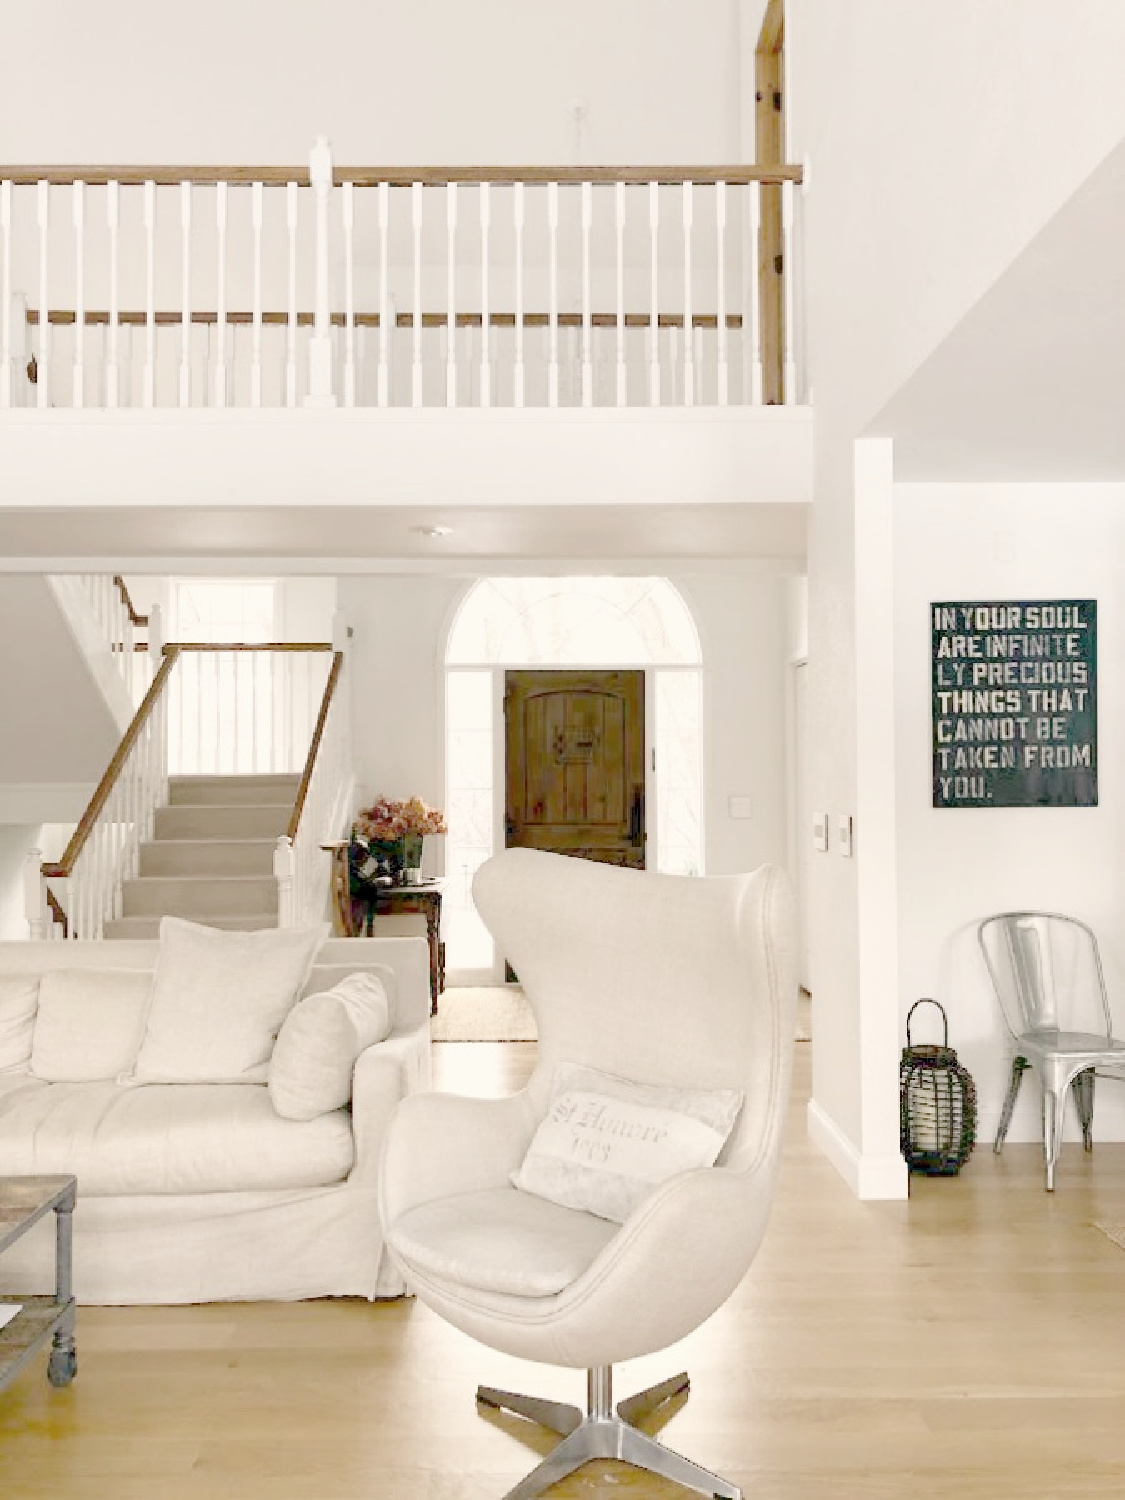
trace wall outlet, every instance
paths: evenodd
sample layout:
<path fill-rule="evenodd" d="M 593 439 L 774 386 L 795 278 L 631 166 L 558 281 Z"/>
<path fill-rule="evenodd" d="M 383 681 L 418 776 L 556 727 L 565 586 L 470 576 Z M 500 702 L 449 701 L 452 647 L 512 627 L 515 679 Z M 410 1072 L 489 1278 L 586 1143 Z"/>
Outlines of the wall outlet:
<path fill-rule="evenodd" d="M 853 857 L 853 824 L 851 815 L 841 814 L 836 817 L 836 852 L 845 857 Z"/>
<path fill-rule="evenodd" d="M 753 806 L 751 797 L 744 795 L 731 795 L 728 800 L 729 816 L 733 819 L 750 819 L 753 815 Z"/>
<path fill-rule="evenodd" d="M 813 821 L 813 835 L 814 849 L 819 852 L 827 852 L 829 845 L 829 819 L 827 814 L 816 814 Z"/>

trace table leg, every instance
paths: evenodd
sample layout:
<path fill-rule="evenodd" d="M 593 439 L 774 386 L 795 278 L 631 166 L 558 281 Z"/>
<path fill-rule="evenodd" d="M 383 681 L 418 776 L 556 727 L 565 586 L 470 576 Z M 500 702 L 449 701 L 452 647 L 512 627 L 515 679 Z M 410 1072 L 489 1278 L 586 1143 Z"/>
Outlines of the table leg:
<path fill-rule="evenodd" d="M 66 1309 L 55 1331 L 48 1366 L 48 1379 L 55 1387 L 68 1385 L 77 1372 L 77 1359 L 75 1329 L 75 1307 L 73 1295 L 73 1212 L 76 1192 L 72 1189 L 56 1208 L 56 1302 Z"/>

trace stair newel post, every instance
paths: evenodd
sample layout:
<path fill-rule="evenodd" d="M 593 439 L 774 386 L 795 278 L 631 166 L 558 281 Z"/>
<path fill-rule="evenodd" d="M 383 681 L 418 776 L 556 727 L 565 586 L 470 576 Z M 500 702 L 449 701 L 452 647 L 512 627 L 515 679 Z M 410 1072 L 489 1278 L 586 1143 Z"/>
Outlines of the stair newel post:
<path fill-rule="evenodd" d="M 278 881 L 278 928 L 291 928 L 296 925 L 295 914 L 295 862 L 292 841 L 286 834 L 278 838 L 274 853 L 273 864 L 274 874 Z"/>
<path fill-rule="evenodd" d="M 28 923 L 30 940 L 37 941 L 45 939 L 48 935 L 47 921 L 49 912 L 46 896 L 46 880 L 42 873 L 42 851 L 38 848 L 32 848 L 25 857 L 24 870 L 25 913 Z"/>
<path fill-rule="evenodd" d="M 309 179 L 315 196 L 316 242 L 314 326 L 309 345 L 309 386 L 305 406 L 332 406 L 336 404 L 332 386 L 332 351 L 329 303 L 329 198 L 332 185 L 332 157 L 327 139 L 321 136 L 309 154 Z"/>

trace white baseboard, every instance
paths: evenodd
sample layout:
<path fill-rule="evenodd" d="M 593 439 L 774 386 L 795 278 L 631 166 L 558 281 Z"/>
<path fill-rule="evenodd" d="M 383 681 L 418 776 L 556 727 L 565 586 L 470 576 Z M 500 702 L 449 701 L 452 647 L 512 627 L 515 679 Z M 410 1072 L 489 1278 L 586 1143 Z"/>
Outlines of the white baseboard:
<path fill-rule="evenodd" d="M 814 1100 L 810 1100 L 807 1109 L 807 1125 L 810 1139 L 827 1158 L 859 1199 L 866 1201 L 907 1199 L 908 1194 L 908 1172 L 902 1156 L 886 1157 L 862 1156 L 850 1140 Z"/>

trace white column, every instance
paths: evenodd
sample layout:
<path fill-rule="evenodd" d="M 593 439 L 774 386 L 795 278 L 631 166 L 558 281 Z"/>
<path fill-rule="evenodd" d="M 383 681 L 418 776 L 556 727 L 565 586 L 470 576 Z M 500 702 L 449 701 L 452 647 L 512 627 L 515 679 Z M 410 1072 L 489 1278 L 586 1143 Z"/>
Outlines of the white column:
<path fill-rule="evenodd" d="M 252 320 L 251 383 L 251 406 L 258 409 L 262 403 L 262 241 L 264 186 L 261 181 L 254 181 L 251 190 L 251 209 L 253 240 L 253 289 Z"/>
<path fill-rule="evenodd" d="M 549 254 L 548 368 L 548 406 L 557 408 L 559 397 L 558 267 L 559 187 L 558 182 L 548 182 L 547 187 Z"/>
<path fill-rule="evenodd" d="M 146 325 L 145 358 L 143 381 L 143 406 L 151 409 L 155 404 L 155 330 L 155 211 L 156 183 L 150 179 L 144 183 L 144 224 L 146 235 Z"/>
<path fill-rule="evenodd" d="M 181 340 L 178 399 L 180 407 L 190 407 L 191 399 L 191 234 L 192 212 L 192 185 L 190 181 L 182 181 L 180 191 L 181 250 Z"/>
<path fill-rule="evenodd" d="M 481 243 L 481 337 L 480 360 L 480 405 L 485 408 L 491 406 L 490 319 L 489 279 L 489 240 L 491 216 L 490 183 L 483 181 L 480 185 L 480 199 L 479 204 Z"/>
<path fill-rule="evenodd" d="M 119 183 L 111 180 L 107 185 L 107 224 L 109 236 L 109 319 L 107 333 L 107 347 L 105 405 L 110 408 L 116 408 L 119 403 L 119 258 L 118 254 L 119 232 Z"/>
<path fill-rule="evenodd" d="M 422 227 L 423 184 L 416 180 L 412 185 L 413 274 L 413 330 L 412 403 L 413 407 L 421 407 L 423 399 L 422 328 Z"/>
<path fill-rule="evenodd" d="M 513 184 L 513 215 L 515 270 L 514 387 L 513 401 L 516 407 L 523 407 L 525 399 L 524 320 L 524 282 L 523 241 L 525 222 L 525 185 L 521 180 Z"/>
<path fill-rule="evenodd" d="M 695 403 L 695 389 L 692 275 L 693 185 L 691 181 L 685 181 L 682 185 L 683 255 L 684 285 L 684 356 L 683 405 L 690 407 Z"/>
<path fill-rule="evenodd" d="M 356 360 L 354 282 L 354 184 L 350 180 L 342 185 L 342 223 L 344 239 L 345 267 L 344 380 L 344 406 L 355 407 L 356 391 Z"/>
<path fill-rule="evenodd" d="M 315 197 L 316 243 L 314 328 L 309 348 L 309 390 L 304 405 L 316 407 L 336 406 L 332 382 L 332 346 L 330 330 L 329 287 L 329 200 L 332 184 L 332 158 L 327 139 L 321 136 L 310 153 L 310 181 Z"/>
<path fill-rule="evenodd" d="M 388 282 L 389 182 L 383 181 L 378 184 L 378 204 L 380 284 L 378 376 L 377 399 L 379 407 L 387 407 L 390 397 L 390 355 L 392 308 Z"/>
<path fill-rule="evenodd" d="M 727 406 L 729 397 L 728 344 L 725 255 L 727 214 L 727 184 L 721 181 L 716 183 L 716 348 L 717 380 L 716 398 L 718 406 Z"/>
<path fill-rule="evenodd" d="M 593 218 L 593 185 L 589 182 L 582 182 L 581 188 L 582 278 L 582 338 L 581 361 L 581 398 L 583 407 L 590 407 L 593 403 L 592 310 L 590 246 Z"/>
<path fill-rule="evenodd" d="M 658 257 L 659 201 L 659 182 L 650 181 L 649 186 L 650 281 L 649 401 L 651 406 L 660 406 L 659 326 Z"/>
<path fill-rule="evenodd" d="M 84 345 L 85 323 L 85 265 L 84 260 L 85 182 L 75 181 L 72 186 L 72 214 L 75 237 L 75 305 L 74 352 L 72 382 L 72 405 L 76 408 L 84 407 Z"/>
<path fill-rule="evenodd" d="M 623 407 L 627 402 L 626 321 L 624 258 L 626 207 L 625 183 L 619 181 L 615 185 L 616 282 L 616 404 Z"/>
<path fill-rule="evenodd" d="M 49 306 L 48 283 L 48 237 L 50 206 L 50 184 L 42 179 L 37 187 L 37 213 L 39 236 L 39 312 L 36 405 L 44 409 L 49 403 Z"/>
<path fill-rule="evenodd" d="M 286 407 L 295 407 L 297 387 L 296 356 L 297 334 L 297 291 L 296 250 L 298 207 L 298 184 L 294 181 L 287 182 L 286 211 L 288 254 L 288 296 L 286 350 Z"/>
<path fill-rule="evenodd" d="M 226 297 L 226 242 L 228 183 L 221 180 L 216 186 L 217 274 L 216 343 L 216 355 L 213 388 L 213 405 L 217 408 L 225 408 L 227 401 Z"/>

